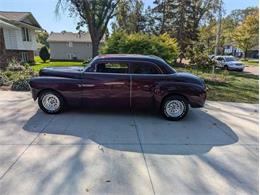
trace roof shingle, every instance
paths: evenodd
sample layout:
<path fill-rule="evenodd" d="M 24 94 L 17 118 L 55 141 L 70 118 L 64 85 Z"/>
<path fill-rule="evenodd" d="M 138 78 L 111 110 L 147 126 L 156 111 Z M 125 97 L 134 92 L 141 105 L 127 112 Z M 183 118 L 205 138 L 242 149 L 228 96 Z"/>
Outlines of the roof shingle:
<path fill-rule="evenodd" d="M 8 19 L 8 20 L 19 21 L 20 21 L 27 16 L 28 16 L 32 13 L 28 12 L 10 12 L 0 11 L 0 15 Z"/>
<path fill-rule="evenodd" d="M 89 33 L 76 33 L 68 32 L 56 33 L 52 32 L 49 37 L 48 40 L 48 42 L 91 42 L 91 38 Z"/>

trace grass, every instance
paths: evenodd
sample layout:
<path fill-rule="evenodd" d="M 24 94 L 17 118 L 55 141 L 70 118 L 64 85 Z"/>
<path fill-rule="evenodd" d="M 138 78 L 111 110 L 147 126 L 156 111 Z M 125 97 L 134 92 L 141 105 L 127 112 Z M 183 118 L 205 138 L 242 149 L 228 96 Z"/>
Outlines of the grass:
<path fill-rule="evenodd" d="M 210 73 L 206 73 L 199 70 L 194 70 L 186 68 L 176 68 L 177 71 L 186 72 L 190 72 L 204 79 L 206 83 L 208 90 L 207 94 L 208 100 L 221 101 L 234 102 L 255 103 L 259 103 L 259 76 L 241 72 L 226 72 L 221 70 L 217 70 L 214 76 Z M 43 63 L 39 57 L 35 57 L 36 65 L 32 66 L 33 70 L 37 72 L 42 68 L 50 66 L 81 66 L 83 62 L 66 62 L 68 61 L 60 62 L 49 62 Z"/>
<path fill-rule="evenodd" d="M 259 66 L 259 60 L 257 59 L 249 59 L 247 60 L 240 60 L 244 63 L 246 64 L 244 65 L 251 66 Z"/>
<path fill-rule="evenodd" d="M 221 101 L 232 102 L 255 103 L 259 103 L 259 77 L 256 75 L 240 72 L 231 72 L 220 70 L 216 70 L 215 76 L 210 73 L 207 73 L 200 71 L 181 68 L 175 68 L 180 71 L 190 72 L 204 79 L 206 83 L 208 89 L 207 94 L 208 100 Z"/>
<path fill-rule="evenodd" d="M 60 61 L 52 62 L 48 61 L 44 63 L 40 58 L 41 57 L 37 56 L 35 58 L 35 62 L 36 64 L 31 67 L 35 72 L 39 72 L 39 70 L 45 67 L 56 66 L 82 66 L 82 62 L 68 61 Z"/>

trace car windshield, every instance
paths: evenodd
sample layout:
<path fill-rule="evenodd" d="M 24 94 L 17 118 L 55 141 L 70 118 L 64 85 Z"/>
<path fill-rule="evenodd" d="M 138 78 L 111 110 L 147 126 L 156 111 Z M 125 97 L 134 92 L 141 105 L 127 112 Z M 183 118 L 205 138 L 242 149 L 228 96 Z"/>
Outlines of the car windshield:
<path fill-rule="evenodd" d="M 225 57 L 225 60 L 228 62 L 236 61 L 237 60 L 233 57 Z"/>

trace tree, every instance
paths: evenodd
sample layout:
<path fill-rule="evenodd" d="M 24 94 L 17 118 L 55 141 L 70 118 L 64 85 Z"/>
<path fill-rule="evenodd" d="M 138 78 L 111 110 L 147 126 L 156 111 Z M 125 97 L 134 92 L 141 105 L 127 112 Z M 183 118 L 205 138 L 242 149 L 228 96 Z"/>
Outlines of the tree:
<path fill-rule="evenodd" d="M 76 15 L 80 16 L 81 22 L 78 23 L 78 25 L 77 29 L 84 25 L 87 25 L 91 38 L 92 42 L 92 56 L 94 57 L 98 54 L 98 50 L 100 42 L 104 35 L 107 29 L 107 26 L 111 18 L 112 19 L 115 15 L 115 9 L 117 6 L 120 0 L 65 0 L 58 0 L 58 2 L 56 6 L 56 11 L 57 13 L 60 8 L 64 8 L 63 3 L 64 2 L 65 2 L 67 6 L 66 5 L 65 10 L 66 8 L 70 11 L 71 15 Z"/>
<path fill-rule="evenodd" d="M 200 23 L 204 18 L 206 16 L 212 15 L 216 10 L 219 0 L 155 0 L 154 3 L 155 6 L 152 10 L 154 17 L 154 22 L 155 26 L 153 31 L 157 34 L 160 34 L 166 32 L 177 39 L 181 50 L 184 53 L 188 45 L 192 45 L 192 42 L 198 40 L 198 36 L 199 30 L 198 30 Z"/>
<path fill-rule="evenodd" d="M 118 30 L 118 31 L 113 32 L 111 36 L 109 38 L 105 43 L 101 49 L 102 54 L 103 53 L 125 53 L 136 54 L 155 55 L 161 57 L 166 60 L 170 63 L 174 62 L 177 59 L 179 51 L 176 39 L 172 38 L 167 34 L 166 33 L 158 36 L 156 35 L 149 35 L 141 33 L 138 33 L 128 34 L 123 31 Z"/>
<path fill-rule="evenodd" d="M 142 32 L 144 31 L 145 25 L 145 18 L 143 13 L 143 9 L 144 5 L 142 0 L 120 0 L 116 9 L 116 20 L 114 24 L 113 22 L 113 30 L 122 29 L 129 34 L 133 33 Z"/>
<path fill-rule="evenodd" d="M 40 58 L 42 59 L 44 63 L 48 60 L 50 59 L 50 54 L 47 47 L 45 46 L 41 48 L 39 54 Z"/>
<path fill-rule="evenodd" d="M 238 47 L 239 48 L 243 50 L 245 54 L 244 53 L 244 57 L 246 60 L 248 50 L 257 44 L 258 44 L 259 24 L 259 12 L 258 10 L 254 12 L 253 12 L 249 15 L 246 18 L 243 23 L 236 28 L 233 34 L 233 38 Z"/>
<path fill-rule="evenodd" d="M 49 47 L 49 42 L 48 44 L 47 40 L 49 36 L 48 32 L 46 31 L 41 31 L 37 33 L 36 41 L 41 44 L 47 47 Z"/>

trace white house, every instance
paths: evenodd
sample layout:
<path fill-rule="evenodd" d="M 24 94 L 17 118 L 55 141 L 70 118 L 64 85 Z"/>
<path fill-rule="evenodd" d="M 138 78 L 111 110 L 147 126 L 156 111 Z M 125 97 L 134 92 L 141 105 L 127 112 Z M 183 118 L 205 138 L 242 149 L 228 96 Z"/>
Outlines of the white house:
<path fill-rule="evenodd" d="M 91 38 L 89 33 L 82 33 L 84 32 L 79 33 L 65 32 L 58 33 L 52 32 L 49 36 L 48 40 L 47 40 L 49 44 L 51 57 L 52 60 L 87 60 L 92 58 L 92 43 Z M 105 41 L 103 40 L 102 39 L 101 44 Z"/>
<path fill-rule="evenodd" d="M 36 39 L 36 35 L 35 31 L 41 30 L 41 27 L 37 21 L 30 12 L 8 12 L 0 11 L 0 67 L 5 67 L 12 58 L 16 58 L 18 61 L 25 62 L 34 62 L 34 52 L 37 47 Z"/>

